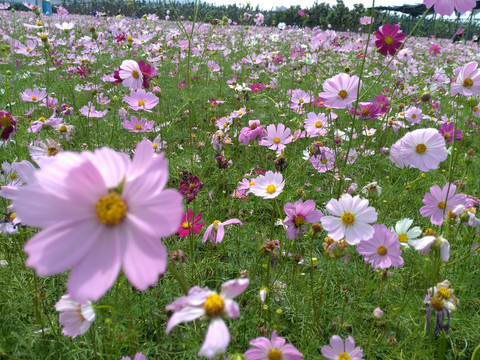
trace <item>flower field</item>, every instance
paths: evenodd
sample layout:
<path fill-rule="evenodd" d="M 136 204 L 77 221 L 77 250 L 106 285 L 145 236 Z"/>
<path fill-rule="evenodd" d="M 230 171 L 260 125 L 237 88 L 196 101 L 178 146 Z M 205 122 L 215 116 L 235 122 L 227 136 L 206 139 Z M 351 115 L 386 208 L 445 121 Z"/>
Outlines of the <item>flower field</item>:
<path fill-rule="evenodd" d="M 187 21 L 173 9 L 161 19 L 153 13 L 140 18 L 74 15 L 59 6 L 52 17 L 41 15 L 36 5 L 25 3 L 25 11 L 12 11 L 6 2 L 0 5 L 0 352 L 2 359 L 224 359 L 237 360 L 480 359 L 480 217 L 479 158 L 480 78 L 478 42 L 420 37 L 402 31 L 400 25 L 379 23 L 366 13 L 354 31 L 286 26 L 266 27 L 262 13 L 246 13 L 241 20 L 224 19 L 207 24 L 196 18 Z M 424 1 L 440 15 L 471 10 L 476 1 Z"/>

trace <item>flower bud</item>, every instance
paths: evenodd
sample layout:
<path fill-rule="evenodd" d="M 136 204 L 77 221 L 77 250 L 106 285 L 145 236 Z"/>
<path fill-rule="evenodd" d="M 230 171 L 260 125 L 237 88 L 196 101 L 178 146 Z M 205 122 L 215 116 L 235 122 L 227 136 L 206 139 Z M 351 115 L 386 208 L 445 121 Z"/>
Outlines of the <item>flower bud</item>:
<path fill-rule="evenodd" d="M 384 313 L 378 306 L 373 312 L 373 317 L 378 320 L 379 319 L 381 319 L 383 317 Z"/>

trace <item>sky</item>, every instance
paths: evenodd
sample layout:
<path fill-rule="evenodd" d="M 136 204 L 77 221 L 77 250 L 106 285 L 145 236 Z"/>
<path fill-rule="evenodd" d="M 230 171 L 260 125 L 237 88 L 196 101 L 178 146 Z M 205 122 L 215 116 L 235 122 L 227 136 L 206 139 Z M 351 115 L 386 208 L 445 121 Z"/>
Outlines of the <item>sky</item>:
<path fill-rule="evenodd" d="M 226 5 L 230 4 L 245 5 L 248 1 L 254 9 L 259 4 L 260 9 L 267 10 L 275 9 L 278 6 L 283 6 L 287 7 L 299 5 L 299 6 L 309 8 L 315 3 L 315 0 L 204 0 L 207 2 L 219 5 Z M 423 0 L 376 0 L 376 6 L 397 6 L 403 4 L 419 4 L 423 3 Z M 354 4 L 362 3 L 366 7 L 371 7 L 373 1 L 351 0 L 343 0 L 345 5 L 351 9 Z M 323 2 L 332 5 L 336 5 L 336 0 L 318 0 L 319 4 Z"/>

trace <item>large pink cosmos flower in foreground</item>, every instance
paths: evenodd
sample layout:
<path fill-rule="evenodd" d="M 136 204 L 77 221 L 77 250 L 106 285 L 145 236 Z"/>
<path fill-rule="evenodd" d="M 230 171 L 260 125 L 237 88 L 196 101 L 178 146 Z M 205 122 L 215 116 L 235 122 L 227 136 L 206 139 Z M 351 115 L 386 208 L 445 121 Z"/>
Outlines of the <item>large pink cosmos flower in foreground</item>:
<path fill-rule="evenodd" d="M 440 15 L 445 16 L 443 15 L 451 16 L 456 9 L 459 13 L 464 13 L 473 9 L 476 5 L 476 0 L 424 0 L 423 3 L 428 8 L 434 6 L 434 11 Z"/>
<path fill-rule="evenodd" d="M 399 153 L 396 160 L 400 163 L 406 164 L 425 172 L 435 169 L 437 169 L 440 163 L 448 158 L 444 137 L 438 133 L 438 130 L 431 128 L 426 129 L 418 129 L 405 134 L 401 140 Z"/>
<path fill-rule="evenodd" d="M 454 71 L 456 78 L 455 82 L 451 83 L 451 95 L 454 96 L 460 94 L 465 96 L 480 95 L 480 69 L 477 69 L 478 65 L 477 61 L 474 61 L 460 67 L 457 67 Z"/>
<path fill-rule="evenodd" d="M 59 154 L 34 174 L 36 182 L 19 188 L 13 207 L 24 224 L 44 229 L 25 244 L 25 251 L 28 255 L 27 266 L 35 269 L 38 275 L 45 276 L 61 273 L 71 268 L 68 291 L 72 299 L 82 303 L 88 300 L 97 301 L 112 286 L 121 268 L 133 285 L 141 291 L 156 283 L 159 275 L 165 272 L 167 263 L 167 254 L 164 244 L 158 239 L 172 235 L 178 228 L 183 214 L 182 195 L 176 190 L 164 189 L 168 179 L 168 162 L 162 155 L 156 155 L 150 141 L 142 141 L 137 147 L 132 161 L 127 155 L 107 148 L 79 153 L 65 152 Z"/>

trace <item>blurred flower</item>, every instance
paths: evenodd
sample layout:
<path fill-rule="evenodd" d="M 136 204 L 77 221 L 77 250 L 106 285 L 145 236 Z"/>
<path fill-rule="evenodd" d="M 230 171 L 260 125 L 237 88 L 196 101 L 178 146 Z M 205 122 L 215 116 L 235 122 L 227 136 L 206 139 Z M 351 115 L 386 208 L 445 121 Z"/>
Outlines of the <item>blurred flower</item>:
<path fill-rule="evenodd" d="M 212 243 L 218 243 L 222 242 L 224 236 L 225 226 L 233 224 L 238 224 L 243 227 L 243 223 L 238 219 L 232 219 L 222 222 L 216 220 L 206 229 L 201 243 L 205 243 L 208 239 Z"/>
<path fill-rule="evenodd" d="M 428 8 L 434 7 L 435 12 L 442 16 L 446 15 L 447 16 L 451 16 L 455 10 L 460 13 L 464 13 L 470 11 L 476 7 L 476 0 L 423 0 L 424 5 Z"/>
<path fill-rule="evenodd" d="M 271 339 L 264 337 L 259 337 L 249 342 L 254 348 L 247 350 L 245 353 L 247 360 L 299 360 L 303 359 L 303 354 L 298 351 L 293 345 L 287 344 L 284 338 L 276 336 L 278 331 L 274 330 L 271 335 Z"/>
<path fill-rule="evenodd" d="M 55 309 L 60 312 L 59 321 L 63 326 L 62 333 L 73 338 L 74 338 L 87 332 L 95 318 L 95 313 L 90 301 L 82 303 L 72 300 L 69 294 L 62 296 L 60 300 L 55 305 Z"/>
<path fill-rule="evenodd" d="M 326 345 L 322 347 L 321 352 L 323 356 L 330 360 L 363 360 L 363 350 L 359 347 L 355 347 L 355 342 L 352 336 L 348 336 L 345 341 L 345 345 L 341 337 L 337 335 L 333 335 L 330 339 L 330 346 Z"/>
<path fill-rule="evenodd" d="M 203 182 L 200 182 L 199 178 L 196 176 L 190 175 L 189 177 L 189 181 L 183 180 L 181 182 L 180 187 L 178 190 L 181 194 L 187 197 L 187 204 L 194 200 L 199 191 L 203 188 Z"/>

